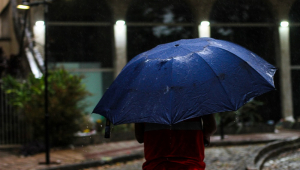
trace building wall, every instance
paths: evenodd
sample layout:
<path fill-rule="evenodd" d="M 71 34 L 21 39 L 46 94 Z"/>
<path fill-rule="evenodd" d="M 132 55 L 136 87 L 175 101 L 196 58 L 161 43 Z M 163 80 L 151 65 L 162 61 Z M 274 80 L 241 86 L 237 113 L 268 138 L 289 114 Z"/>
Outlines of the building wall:
<path fill-rule="evenodd" d="M 0 3 L 0 14 L 1 14 L 4 8 L 8 5 L 9 1 L 10 0 L 1 0 Z"/>
<path fill-rule="evenodd" d="M 14 30 L 12 12 L 12 8 L 13 8 L 9 2 L 9 0 L 4 0 L 0 2 L 0 47 L 2 47 L 4 51 L 5 56 L 9 56 L 13 54 L 14 55 L 18 53 L 19 49 L 18 43 L 16 37 Z"/>

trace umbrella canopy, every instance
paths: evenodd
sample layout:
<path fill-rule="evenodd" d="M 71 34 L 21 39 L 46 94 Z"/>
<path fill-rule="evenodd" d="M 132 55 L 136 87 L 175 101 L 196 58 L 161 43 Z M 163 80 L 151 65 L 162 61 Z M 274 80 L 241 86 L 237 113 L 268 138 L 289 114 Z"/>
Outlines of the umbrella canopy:
<path fill-rule="evenodd" d="M 126 65 L 118 76 L 105 93 L 95 108 L 93 113 L 97 113 L 107 118 L 114 124 L 134 123 L 143 122 L 165 124 L 175 124 L 184 120 L 212 113 L 237 110 L 252 98 L 275 89 L 273 78 L 276 68 L 252 52 L 238 45 L 226 41 L 209 38 L 199 38 L 195 39 L 185 39 L 165 44 L 160 45 L 135 57 Z"/>

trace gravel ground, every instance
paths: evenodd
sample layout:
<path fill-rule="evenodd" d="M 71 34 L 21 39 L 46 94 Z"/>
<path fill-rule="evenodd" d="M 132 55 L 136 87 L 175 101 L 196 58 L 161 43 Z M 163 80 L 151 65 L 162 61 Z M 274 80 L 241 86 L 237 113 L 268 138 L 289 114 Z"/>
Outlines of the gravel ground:
<path fill-rule="evenodd" d="M 264 144 L 257 144 L 255 145 L 234 146 L 220 147 L 212 147 L 206 148 L 205 152 L 206 156 L 205 161 L 207 165 L 206 169 L 209 170 L 219 169 L 224 170 L 234 170 L 238 169 L 238 166 L 244 163 L 245 159 L 249 157 L 251 153 L 260 148 L 264 146 Z M 124 163 L 119 163 L 112 165 L 107 165 L 105 166 L 86 169 L 84 170 L 141 170 L 142 165 L 145 160 L 143 159 L 137 159 L 139 160 L 135 160 Z"/>
<path fill-rule="evenodd" d="M 264 146 L 266 144 L 257 144 L 255 145 L 234 146 L 229 146 L 217 147 L 207 148 L 205 151 L 206 156 L 205 160 L 204 160 L 207 166 L 206 167 L 207 170 L 221 169 L 224 170 L 236 170 L 236 169 L 240 170 L 241 168 L 240 166 L 245 164 L 246 159 L 257 149 L 258 149 Z"/>
<path fill-rule="evenodd" d="M 276 157 L 267 161 L 264 165 L 263 170 L 299 170 L 300 168 L 300 149 L 296 149 L 298 150 L 295 150 L 283 153 Z"/>

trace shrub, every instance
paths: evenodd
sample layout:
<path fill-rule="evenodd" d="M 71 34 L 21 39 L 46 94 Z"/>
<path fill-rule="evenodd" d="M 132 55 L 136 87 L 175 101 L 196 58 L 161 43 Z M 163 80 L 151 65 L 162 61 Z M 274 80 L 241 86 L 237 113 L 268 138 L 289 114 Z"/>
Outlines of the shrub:
<path fill-rule="evenodd" d="M 60 70 L 49 71 L 48 82 L 48 106 L 49 120 L 50 142 L 51 146 L 63 146 L 72 142 L 73 134 L 81 129 L 81 120 L 84 119 L 84 115 L 83 110 L 86 105 L 82 100 L 90 94 L 81 83 L 82 77 L 74 75 L 72 75 L 63 69 L 58 69 Z M 28 77 L 26 81 L 19 81 L 11 76 L 6 76 L 3 80 L 5 92 L 13 95 L 11 100 L 11 104 L 17 107 L 24 116 L 26 121 L 32 128 L 34 140 L 44 141 L 45 129 L 45 95 L 44 91 L 45 87 L 44 80 L 44 76 L 40 79 L 31 74 Z"/>
<path fill-rule="evenodd" d="M 216 121 L 219 126 L 221 120 L 222 122 L 223 120 L 223 125 L 226 126 L 239 126 L 239 125 L 243 126 L 246 124 L 250 125 L 258 122 L 262 122 L 263 119 L 262 118 L 260 114 L 259 115 L 258 107 L 263 105 L 263 102 L 262 102 L 255 100 L 251 100 L 243 106 L 236 111 L 233 111 L 221 113 L 216 113 L 215 115 Z"/>

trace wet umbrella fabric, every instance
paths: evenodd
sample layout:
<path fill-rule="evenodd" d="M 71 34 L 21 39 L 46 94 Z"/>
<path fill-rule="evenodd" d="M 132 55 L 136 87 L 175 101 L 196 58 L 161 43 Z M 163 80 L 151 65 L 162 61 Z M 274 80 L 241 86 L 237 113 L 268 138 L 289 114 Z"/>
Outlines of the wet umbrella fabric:
<path fill-rule="evenodd" d="M 150 50 L 140 54 L 131 60 L 123 69 L 119 75 L 107 90 L 95 108 L 93 112 L 102 115 L 108 119 L 114 124 L 134 123 L 143 122 L 165 124 L 171 125 L 191 118 L 213 113 L 236 110 L 242 106 L 252 98 L 275 89 L 273 78 L 276 68 L 252 52 L 238 45 L 226 41 L 209 38 L 199 38 L 195 39 L 185 39 L 157 46 Z"/>

